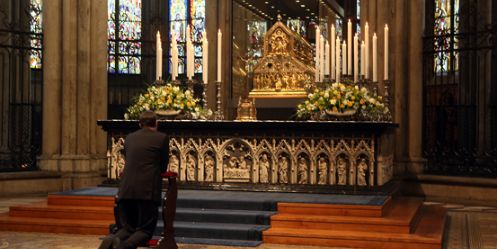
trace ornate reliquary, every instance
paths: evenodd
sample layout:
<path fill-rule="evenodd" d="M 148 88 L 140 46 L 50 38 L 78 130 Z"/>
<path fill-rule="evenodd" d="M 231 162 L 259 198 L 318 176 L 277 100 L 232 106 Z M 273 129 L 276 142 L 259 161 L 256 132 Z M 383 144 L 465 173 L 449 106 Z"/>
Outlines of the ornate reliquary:
<path fill-rule="evenodd" d="M 249 98 L 270 98 L 274 97 L 281 98 L 301 98 L 306 97 L 306 91 L 314 82 L 315 68 L 314 70 L 313 50 L 312 46 L 303 38 L 298 34 L 294 32 L 279 20 L 266 34 L 264 39 L 263 56 L 258 62 L 254 69 L 253 88 L 249 94 Z"/>

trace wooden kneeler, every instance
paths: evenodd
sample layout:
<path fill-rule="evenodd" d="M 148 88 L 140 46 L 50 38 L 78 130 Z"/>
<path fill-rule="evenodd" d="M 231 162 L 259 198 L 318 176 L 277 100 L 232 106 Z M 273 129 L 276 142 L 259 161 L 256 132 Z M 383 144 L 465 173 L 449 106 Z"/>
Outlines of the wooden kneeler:
<path fill-rule="evenodd" d="M 164 198 L 162 206 L 162 216 L 164 224 L 164 229 L 156 248 L 159 249 L 177 249 L 178 247 L 174 236 L 175 236 L 173 224 L 175 219 L 177 196 L 178 192 L 177 185 L 177 173 L 173 172 L 167 172 L 160 175 L 164 178 L 168 178 L 168 185 L 165 197 Z"/>

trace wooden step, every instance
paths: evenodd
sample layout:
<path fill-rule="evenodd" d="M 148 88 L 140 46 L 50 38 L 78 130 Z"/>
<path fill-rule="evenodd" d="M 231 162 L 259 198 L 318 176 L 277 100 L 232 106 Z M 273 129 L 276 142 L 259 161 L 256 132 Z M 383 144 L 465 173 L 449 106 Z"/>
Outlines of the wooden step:
<path fill-rule="evenodd" d="M 378 232 L 374 230 L 368 231 L 348 231 L 336 230 L 314 229 L 290 228 L 271 228 L 263 232 L 263 239 L 265 243 L 324 246 L 333 247 L 364 248 L 381 249 L 385 248 L 394 249 L 442 249 L 442 240 L 446 216 L 446 211 L 442 208 L 435 206 L 423 206 L 420 210 L 420 220 L 417 227 L 413 233 L 392 233 Z"/>
<path fill-rule="evenodd" d="M 381 217 L 386 214 L 391 207 L 391 198 L 389 197 L 383 205 L 351 205 L 329 204 L 320 204 L 298 203 L 287 203 L 281 202 L 277 204 L 277 209 L 279 213 L 286 213 L 306 215 L 318 215 L 341 216 L 350 216 L 373 217 Z"/>
<path fill-rule="evenodd" d="M 55 205 L 48 205 L 47 202 L 42 202 L 38 203 L 34 203 L 29 205 L 16 206 L 9 207 L 9 215 L 13 217 L 25 217 L 40 218 L 63 219 L 97 220 L 113 220 L 114 216 L 113 207 L 103 207 L 81 206 Z"/>
<path fill-rule="evenodd" d="M 50 194 L 48 197 L 48 205 L 56 205 L 77 206 L 81 206 L 104 207 L 114 207 L 114 197 L 106 196 L 76 196 L 58 195 L 54 195 Z"/>
<path fill-rule="evenodd" d="M 109 225 L 115 222 L 112 220 L 86 220 L 64 219 L 37 218 L 29 217 L 12 217 L 5 213 L 0 214 L 0 230 L 5 231 L 35 232 L 50 233 L 84 234 L 93 235 L 104 235 L 108 234 Z"/>
<path fill-rule="evenodd" d="M 397 199 L 392 202 L 392 209 L 383 217 L 340 216 L 330 215 L 306 215 L 291 213 L 279 213 L 271 217 L 271 227 L 276 228 L 314 229 L 352 231 L 371 231 L 393 233 L 409 233 L 413 231 L 414 225 L 418 211 L 422 205 L 422 200 L 418 199 Z"/>

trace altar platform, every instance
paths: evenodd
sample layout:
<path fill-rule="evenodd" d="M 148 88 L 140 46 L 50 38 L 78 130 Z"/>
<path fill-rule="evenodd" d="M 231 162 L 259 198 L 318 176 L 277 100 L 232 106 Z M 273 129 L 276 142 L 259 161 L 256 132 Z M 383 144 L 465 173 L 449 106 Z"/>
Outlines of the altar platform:
<path fill-rule="evenodd" d="M 422 200 L 410 198 L 393 198 L 388 195 L 344 195 L 297 193 L 278 193 L 237 191 L 187 190 L 179 189 L 176 218 L 174 225 L 177 243 L 213 244 L 235 246 L 256 246 L 262 243 L 272 243 L 364 248 L 441 248 L 445 222 L 445 210 L 441 207 L 423 205 Z M 61 233 L 107 235 L 109 224 L 113 223 L 113 208 L 116 189 L 108 186 L 50 194 L 46 202 L 20 206 L 11 206 L 8 214 L 0 214 L 0 230 Z M 155 233 L 158 237 L 162 231 L 163 225 L 160 221 Z"/>

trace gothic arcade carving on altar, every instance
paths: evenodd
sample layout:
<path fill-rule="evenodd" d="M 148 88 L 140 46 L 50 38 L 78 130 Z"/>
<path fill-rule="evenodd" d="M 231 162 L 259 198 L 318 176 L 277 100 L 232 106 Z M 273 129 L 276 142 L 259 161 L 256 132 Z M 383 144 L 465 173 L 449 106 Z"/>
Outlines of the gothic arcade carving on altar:
<path fill-rule="evenodd" d="M 290 29 L 279 19 L 266 34 L 264 40 L 264 47 L 263 51 L 264 55 L 258 62 L 254 70 L 254 86 L 252 90 L 248 95 L 252 98 L 277 97 L 306 97 L 306 89 L 314 83 L 314 77 L 315 73 L 312 46 L 304 39 L 299 35 Z"/>
<path fill-rule="evenodd" d="M 392 177 L 393 160 L 390 156 L 378 158 L 375 166 L 375 141 L 373 137 L 342 137 L 321 139 L 301 138 L 234 138 L 198 137 L 194 138 L 182 137 L 175 137 L 170 139 L 170 156 L 168 170 L 178 173 L 179 181 L 195 183 L 234 183 L 320 185 L 355 186 L 369 186 L 382 185 L 389 181 Z M 110 175 L 116 178 L 124 165 L 123 159 L 119 154 L 125 139 L 121 137 L 114 137 L 112 141 L 112 152 L 110 166 L 116 173 Z"/>

